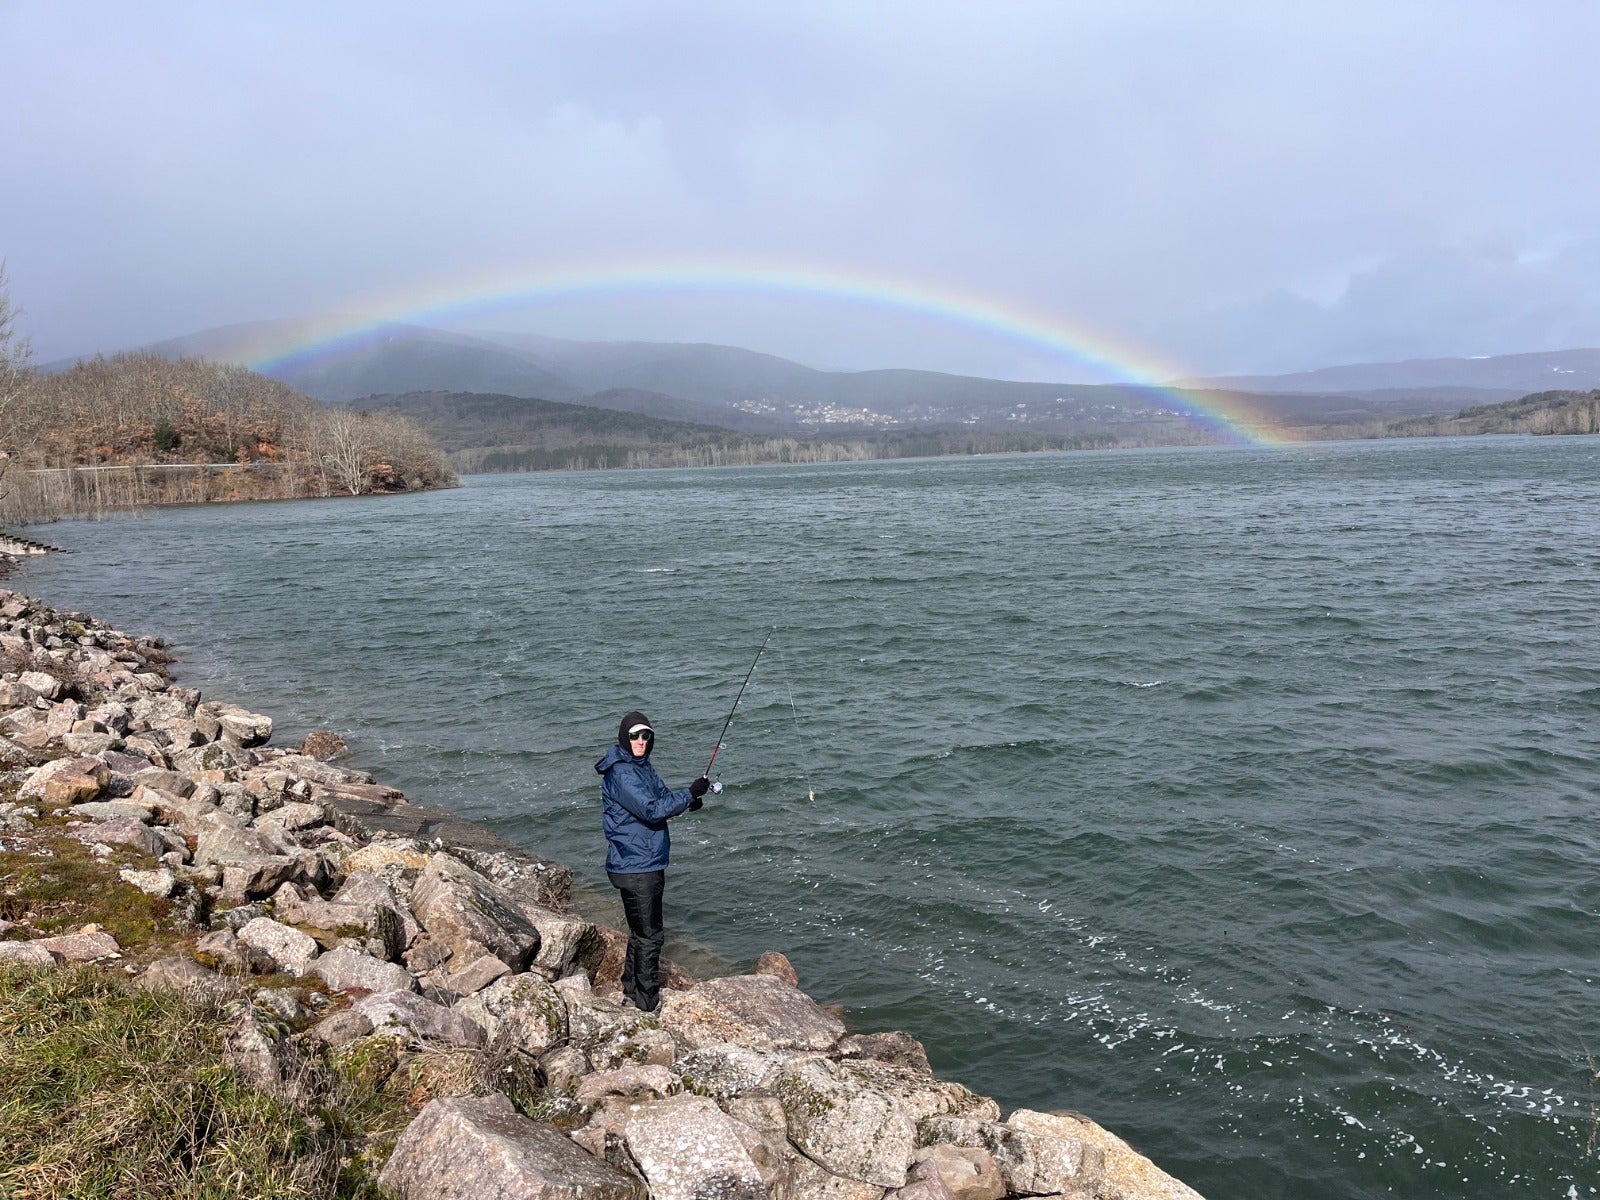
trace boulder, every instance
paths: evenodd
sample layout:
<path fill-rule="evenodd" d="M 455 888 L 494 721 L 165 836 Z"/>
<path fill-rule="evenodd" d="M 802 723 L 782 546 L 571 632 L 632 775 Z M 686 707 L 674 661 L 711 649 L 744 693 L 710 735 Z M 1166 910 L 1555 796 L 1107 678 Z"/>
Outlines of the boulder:
<path fill-rule="evenodd" d="M 280 857 L 292 855 L 294 848 L 279 831 L 224 826 L 203 830 L 197 836 L 197 844 L 194 854 L 194 861 L 197 866 L 215 865 L 226 866 L 266 858 Z"/>
<path fill-rule="evenodd" d="M 880 1033 L 847 1036 L 839 1043 L 838 1053 L 841 1058 L 856 1058 L 873 1059 L 896 1066 L 905 1067 L 921 1073 L 931 1073 L 931 1068 L 925 1048 L 916 1038 L 902 1031 L 889 1031 Z"/>
<path fill-rule="evenodd" d="M 797 989 L 770 975 L 743 975 L 709 980 L 683 992 L 663 991 L 659 1022 L 679 1041 L 691 1047 L 728 1043 L 762 1051 L 783 1050 L 828 1051 L 846 1034 L 842 1023 Z"/>
<path fill-rule="evenodd" d="M 609 1069 L 629 1064 L 669 1066 L 678 1058 L 678 1046 L 672 1036 L 652 1022 L 646 1022 L 603 1044 L 591 1045 L 588 1050 L 589 1061 L 595 1069 Z"/>
<path fill-rule="evenodd" d="M 299 750 L 300 754 L 320 762 L 327 762 L 346 753 L 348 749 L 345 739 L 335 732 L 326 730 L 314 730 L 304 738 Z"/>
<path fill-rule="evenodd" d="M 450 844 L 449 852 L 519 900 L 560 913 L 569 911 L 573 877 L 572 870 L 564 864 L 538 856 L 520 848 L 488 849 Z"/>
<path fill-rule="evenodd" d="M 197 705 L 194 715 L 195 723 L 208 740 L 214 741 L 220 739 L 231 746 L 248 747 L 264 744 L 270 740 L 273 727 L 272 718 L 250 712 L 236 705 L 209 702 Z"/>
<path fill-rule="evenodd" d="M 270 896 L 285 883 L 300 877 L 302 873 L 302 862 L 295 856 L 276 856 L 248 859 L 227 863 L 221 867 L 222 882 L 221 887 L 223 898 L 236 903 L 249 899 Z"/>
<path fill-rule="evenodd" d="M 267 974 L 276 969 L 275 960 L 265 951 L 255 946 L 242 943 L 232 930 L 225 929 L 207 933 L 196 941 L 195 951 L 215 961 L 220 968 L 239 974 Z"/>
<path fill-rule="evenodd" d="M 416 980 L 402 967 L 348 949 L 338 948 L 321 955 L 311 964 L 310 973 L 321 979 L 335 991 L 365 990 L 373 993 L 417 990 Z"/>
<path fill-rule="evenodd" d="M 990 1154 L 999 1168 L 1008 1193 L 1023 1195 L 1068 1195 L 1092 1197 L 1104 1175 L 1104 1156 L 1101 1149 L 1082 1138 L 1041 1133 L 1007 1124 L 950 1116 L 933 1116 L 921 1122 L 917 1133 L 924 1144 L 944 1143 L 983 1150 Z"/>
<path fill-rule="evenodd" d="M 54 955 L 71 962 L 90 962 L 105 958 L 120 958 L 120 947 L 114 936 L 106 932 L 89 926 L 78 933 L 37 939 L 33 943 Z"/>
<path fill-rule="evenodd" d="M 34 766 L 39 759 L 35 751 L 17 742 L 0 735 L 0 769 L 9 770 Z"/>
<path fill-rule="evenodd" d="M 140 820 L 128 816 L 73 829 L 72 837 L 88 845 L 125 845 L 152 858 L 158 858 L 173 848 L 159 832 Z"/>
<path fill-rule="evenodd" d="M 515 1049 L 535 1057 L 566 1041 L 568 1036 L 568 1012 L 559 992 L 547 981 L 536 975 L 523 974 L 500 978 L 478 993 L 457 1003 L 453 1009 L 483 1027 L 495 1046 Z"/>
<path fill-rule="evenodd" d="M 600 1071 L 585 1075 L 576 1084 L 575 1097 L 581 1105 L 595 1106 L 609 1096 L 623 1096 L 633 1098 L 664 1098 L 676 1090 L 676 1079 L 666 1067 L 630 1065 L 610 1070 Z"/>
<path fill-rule="evenodd" d="M 999 1167 L 987 1152 L 980 1149 L 937 1144 L 916 1152 L 913 1166 L 908 1174 L 908 1181 L 926 1179 L 929 1174 L 937 1176 L 952 1200 L 1003 1200 L 1006 1190 Z"/>
<path fill-rule="evenodd" d="M 329 1015 L 306 1032 L 308 1036 L 333 1048 L 343 1047 L 374 1032 L 372 1022 L 363 1015 L 347 1009 Z"/>
<path fill-rule="evenodd" d="M 455 960 L 466 964 L 487 953 L 498 957 L 515 972 L 523 970 L 540 949 L 540 933 L 510 894 L 450 855 L 436 854 L 413 886 L 411 909 L 429 934 L 449 947 Z"/>
<path fill-rule="evenodd" d="M 28 966 L 45 967 L 54 967 L 58 961 L 57 957 L 36 941 L 0 941 L 0 963 Z"/>
<path fill-rule="evenodd" d="M 69 757 L 55 760 L 35 769 L 17 793 L 18 800 L 39 800 L 47 803 L 71 805 L 94 800 L 109 785 L 110 771 L 103 762 L 91 757 Z"/>
<path fill-rule="evenodd" d="M 370 936 L 388 936 L 393 942 L 388 957 L 395 958 L 413 943 L 421 932 L 421 927 L 408 907 L 397 898 L 391 888 L 375 875 L 363 870 L 351 870 L 352 855 L 342 860 L 348 876 L 334 897 L 334 903 L 359 907 L 365 914 L 364 919 Z M 393 919 L 385 920 L 379 916 L 380 910 L 387 910 Z"/>
<path fill-rule="evenodd" d="M 405 1129 L 378 1181 L 380 1189 L 401 1200 L 645 1200 L 646 1189 L 639 1180 L 586 1154 L 552 1125 L 522 1118 L 502 1094 L 483 1097 L 435 1100 Z"/>
<path fill-rule="evenodd" d="M 19 675 L 18 683 L 38 696 L 51 701 L 61 700 L 66 692 L 66 686 L 61 680 L 49 674 L 38 671 L 24 671 Z"/>
<path fill-rule="evenodd" d="M 284 922 L 315 931 L 325 943 L 338 937 L 366 933 L 370 911 L 362 906 L 325 901 L 313 894 L 308 899 L 302 889 L 294 883 L 284 883 L 272 896 L 275 915 Z"/>
<path fill-rule="evenodd" d="M 171 896 L 177 886 L 177 879 L 171 869 L 163 867 L 152 870 L 139 870 L 127 868 L 119 870 L 119 878 L 144 893 L 162 899 Z"/>
<path fill-rule="evenodd" d="M 257 818 L 256 824 L 258 828 L 269 828 L 279 832 L 304 830 L 328 823 L 327 813 L 322 805 L 302 802 L 291 802 L 282 805 Z"/>
<path fill-rule="evenodd" d="M 172 956 L 156 960 L 137 978 L 138 985 L 151 990 L 183 991 L 192 989 L 224 996 L 237 995 L 238 985 L 185 956 Z"/>
<path fill-rule="evenodd" d="M 798 988 L 799 984 L 797 973 L 786 955 L 776 951 L 766 951 L 759 956 L 752 973 L 760 975 L 770 975 L 779 979 L 790 986 Z"/>
<path fill-rule="evenodd" d="M 672 1063 L 672 1070 L 680 1076 L 686 1091 L 726 1102 L 743 1095 L 769 1089 L 776 1076 L 782 1061 L 744 1047 L 727 1044 L 700 1047 Z"/>
<path fill-rule="evenodd" d="M 905 1186 L 885 1193 L 884 1200 L 956 1200 L 943 1178 L 937 1171 L 922 1163 L 917 1163 L 910 1168 Z"/>
<path fill-rule="evenodd" d="M 1095 1191 L 1096 1200 L 1203 1200 L 1199 1193 L 1166 1173 L 1124 1141 L 1092 1121 L 1077 1114 L 1044 1113 L 1020 1108 L 1012 1113 L 1005 1123 L 1016 1129 L 1073 1143 L 1079 1142 L 1099 1149 L 1103 1157 L 1104 1171 Z"/>
<path fill-rule="evenodd" d="M 210 772 L 217 772 L 227 779 L 236 779 L 241 762 L 238 751 L 222 742 L 210 742 L 200 745 L 177 750 L 171 755 L 175 769 L 192 776 L 201 776 Z"/>
<path fill-rule="evenodd" d="M 243 944 L 254 947 L 269 956 L 279 970 L 298 976 L 304 975 L 319 954 L 318 942 L 306 934 L 270 918 L 258 917 L 248 922 L 238 931 L 237 938 Z"/>
<path fill-rule="evenodd" d="M 152 811 L 148 808 L 131 802 L 115 801 L 92 801 L 72 805 L 70 811 L 75 816 L 94 821 L 108 821 L 120 818 L 130 818 L 148 825 L 152 820 Z"/>
<path fill-rule="evenodd" d="M 473 996 L 510 973 L 509 968 L 500 960 L 492 955 L 484 955 L 467 966 L 448 975 L 444 981 L 446 987 L 457 995 L 463 997 Z"/>
<path fill-rule="evenodd" d="M 388 991 L 367 996 L 353 1005 L 350 1010 L 369 1021 L 374 1031 L 381 1033 L 391 1026 L 403 1027 L 422 1040 L 454 1046 L 482 1046 L 487 1039 L 483 1027 L 464 1015 L 408 991 Z"/>
<path fill-rule="evenodd" d="M 523 902 L 520 909 L 538 931 L 540 939 L 539 948 L 529 967 L 545 973 L 551 978 L 557 978 L 572 965 L 581 946 L 593 927 L 588 921 L 529 902 Z"/>
<path fill-rule="evenodd" d="M 903 1186 L 917 1141 L 917 1126 L 909 1114 L 898 1101 L 840 1076 L 836 1065 L 826 1060 L 805 1059 L 784 1065 L 774 1089 L 783 1107 L 790 1139 L 806 1156 L 833 1173 L 889 1189 Z"/>
<path fill-rule="evenodd" d="M 937 1079 L 929 1073 L 872 1059 L 844 1060 L 838 1066 L 839 1076 L 864 1088 L 894 1098 L 914 1122 L 930 1116 L 947 1114 L 972 1118 L 983 1121 L 999 1121 L 1000 1108 L 993 1099 L 975 1094 L 961 1084 Z"/>
<path fill-rule="evenodd" d="M 697 1097 L 684 1097 L 643 1106 L 622 1120 L 620 1130 L 630 1155 L 647 1180 L 651 1200 L 766 1200 L 770 1196 L 759 1171 L 734 1128 L 735 1123 L 708 1100 Z"/>

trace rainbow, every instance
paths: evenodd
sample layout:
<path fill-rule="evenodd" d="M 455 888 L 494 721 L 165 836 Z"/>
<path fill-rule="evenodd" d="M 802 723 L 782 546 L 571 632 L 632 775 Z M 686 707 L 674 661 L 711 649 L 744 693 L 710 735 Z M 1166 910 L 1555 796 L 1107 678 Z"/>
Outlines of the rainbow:
<path fill-rule="evenodd" d="M 297 324 L 290 333 L 277 332 L 242 348 L 249 365 L 265 373 L 282 374 L 382 339 L 394 324 L 449 323 L 509 308 L 574 298 L 720 292 L 784 296 L 859 305 L 946 322 L 1020 344 L 1092 370 L 1108 381 L 1138 388 L 1228 442 L 1263 446 L 1285 439 L 1248 406 L 1230 393 L 1185 391 L 1168 382 L 1192 374 L 1161 363 L 1133 347 L 1098 333 L 988 297 L 858 272 L 836 273 L 808 268 L 691 262 L 578 266 L 511 271 L 370 299 L 352 306 L 362 316 L 342 316 Z"/>

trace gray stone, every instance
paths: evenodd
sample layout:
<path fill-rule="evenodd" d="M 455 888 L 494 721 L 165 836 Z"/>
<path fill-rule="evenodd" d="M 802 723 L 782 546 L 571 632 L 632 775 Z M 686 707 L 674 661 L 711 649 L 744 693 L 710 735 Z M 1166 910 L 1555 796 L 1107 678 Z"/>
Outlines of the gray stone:
<path fill-rule="evenodd" d="M 375 993 L 418 989 L 416 981 L 405 969 L 394 964 L 380 961 L 355 951 L 340 948 L 328 951 L 315 960 L 309 971 L 337 991 L 360 989 Z"/>
<path fill-rule="evenodd" d="M 0 941 L 0 963 L 29 966 L 46 967 L 54 967 L 58 961 L 58 957 L 36 941 Z"/>
<path fill-rule="evenodd" d="M 726 1102 L 745 1094 L 768 1088 L 775 1079 L 781 1061 L 747 1048 L 728 1044 L 702 1046 L 672 1063 L 673 1071 L 681 1077 L 686 1091 Z"/>
<path fill-rule="evenodd" d="M 222 894 L 224 898 L 236 902 L 270 896 L 282 885 L 302 876 L 302 861 L 294 856 L 275 856 L 240 860 L 222 865 Z"/>
<path fill-rule="evenodd" d="M 155 767 L 136 772 L 134 776 L 135 782 L 159 791 L 182 798 L 190 797 L 194 792 L 196 786 L 192 780 L 180 773 Z"/>
<path fill-rule="evenodd" d="M 482 1046 L 487 1039 L 483 1027 L 466 1016 L 408 991 L 390 991 L 369 996 L 352 1005 L 351 1010 L 370 1021 L 375 1032 L 381 1033 L 389 1026 L 401 1026 L 424 1040 L 455 1046 Z"/>
<path fill-rule="evenodd" d="M 326 810 L 319 804 L 293 802 L 284 804 L 257 818 L 256 824 L 258 828 L 272 828 L 279 831 L 300 831 L 328 823 Z"/>
<path fill-rule="evenodd" d="M 652 1200 L 769 1200 L 769 1194 L 759 1171 L 734 1128 L 735 1123 L 708 1100 L 697 1097 L 684 1097 L 643 1106 L 621 1121 L 621 1132 L 630 1154 L 646 1178 Z"/>
<path fill-rule="evenodd" d="M 301 927 L 307 927 L 329 937 L 350 935 L 358 931 L 364 933 L 367 927 L 368 911 L 357 905 L 330 902 L 313 895 L 308 899 L 295 883 L 285 883 L 272 895 L 275 914 L 281 921 Z"/>
<path fill-rule="evenodd" d="M 804 1060 L 784 1065 L 774 1089 L 784 1108 L 790 1139 L 811 1159 L 835 1174 L 888 1188 L 902 1187 L 917 1141 L 917 1126 L 898 1101 L 840 1077 L 835 1065 L 825 1060 Z"/>
<path fill-rule="evenodd" d="M 119 878 L 144 893 L 159 898 L 170 897 L 177 886 L 177 879 L 172 870 L 163 867 L 152 870 L 139 870 L 127 868 L 119 870 Z"/>
<path fill-rule="evenodd" d="M 93 800 L 105 789 L 110 779 L 110 771 L 102 761 L 88 757 L 59 758 L 35 769 L 17 793 L 18 801 L 39 800 L 50 803 L 71 805 Z"/>
<path fill-rule="evenodd" d="M 575 1047 L 561 1046 L 545 1053 L 538 1061 L 545 1076 L 548 1088 L 557 1093 L 570 1094 L 575 1091 L 577 1083 L 590 1070 L 583 1052 Z"/>
<path fill-rule="evenodd" d="M 385 937 L 390 944 L 388 957 L 394 958 L 414 943 L 422 929 L 407 905 L 401 902 L 390 887 L 374 874 L 358 870 L 350 873 L 334 897 L 335 903 L 359 906 L 367 913 L 366 920 L 369 935 Z M 379 915 L 384 909 L 392 915 L 392 922 Z M 345 865 L 348 871 L 350 861 L 347 856 Z"/>
<path fill-rule="evenodd" d="M 79 962 L 92 962 L 100 959 L 121 957 L 119 945 L 112 934 L 87 926 L 82 932 L 33 940 L 34 944 L 68 961 Z"/>
<path fill-rule="evenodd" d="M 800 991 L 769 975 L 746 975 L 707 980 L 684 992 L 663 991 L 659 1023 L 689 1048 L 726 1043 L 763 1051 L 782 1050 L 828 1051 L 846 1034 L 843 1024 Z"/>
<path fill-rule="evenodd" d="M 540 932 L 522 911 L 514 897 L 475 871 L 448 855 L 434 855 L 412 889 L 411 905 L 414 914 L 431 936 L 449 947 L 455 960 L 466 964 L 485 954 L 493 954 L 515 971 L 522 971 L 540 949 Z"/>
<path fill-rule="evenodd" d="M 88 845 L 125 845 L 152 858 L 158 858 L 172 848 L 158 831 L 141 821 L 130 817 L 123 817 L 73 829 L 71 834 L 75 839 Z"/>
<path fill-rule="evenodd" d="M 566 1040 L 569 1032 L 567 1009 L 560 995 L 549 982 L 535 975 L 523 974 L 499 979 L 480 992 L 457 1003 L 454 1009 L 481 1026 L 496 1046 L 513 1048 L 535 1057 Z"/>
<path fill-rule="evenodd" d="M 445 985 L 459 996 L 466 997 L 474 995 L 510 973 L 509 968 L 499 959 L 491 955 L 484 955 L 465 967 L 448 975 L 445 980 Z"/>
<path fill-rule="evenodd" d="M 195 954 L 202 954 L 214 959 L 219 968 L 239 974 L 268 974 L 277 969 L 277 964 L 266 951 L 253 946 L 246 946 L 232 930 L 218 930 L 204 935 L 195 944 Z"/>
<path fill-rule="evenodd" d="M 51 701 L 59 700 L 64 696 L 66 689 L 62 681 L 54 676 L 38 671 L 23 671 L 18 681 L 22 687 L 29 689 L 38 696 Z"/>
<path fill-rule="evenodd" d="M 646 1188 L 637 1179 L 586 1154 L 553 1126 L 522 1118 L 503 1095 L 432 1101 L 403 1133 L 379 1179 L 379 1188 L 401 1200 L 645 1200 Z"/>
<path fill-rule="evenodd" d="M 941 1142 L 986 1150 L 998 1165 L 1008 1193 L 1027 1195 L 1056 1195 L 1093 1196 L 1105 1170 L 1103 1150 L 1081 1138 L 1044 1134 L 1006 1124 L 949 1116 L 928 1117 L 919 1125 L 919 1136 L 926 1145 Z"/>
<path fill-rule="evenodd" d="M 589 1106 L 596 1105 L 609 1096 L 626 1096 L 632 1098 L 663 1098 L 677 1090 L 675 1077 L 666 1067 L 629 1065 L 615 1069 L 595 1072 L 584 1076 L 577 1082 L 575 1096 L 579 1103 Z"/>
<path fill-rule="evenodd" d="M 838 1066 L 839 1077 L 867 1089 L 893 1098 L 914 1122 L 929 1116 L 950 1114 L 985 1121 L 999 1121 L 1000 1108 L 992 1098 L 978 1095 L 958 1083 L 936 1079 L 932 1074 L 872 1059 L 840 1062 Z"/>
<path fill-rule="evenodd" d="M 280 831 L 231 827 L 204 829 L 198 835 L 194 858 L 195 864 L 201 866 L 214 864 L 224 866 L 248 862 L 259 859 L 292 855 L 294 849 Z"/>
<path fill-rule="evenodd" d="M 273 727 L 272 719 L 263 715 L 252 713 L 236 705 L 210 702 L 197 705 L 194 715 L 196 726 L 211 742 L 219 739 L 233 746 L 248 747 L 264 744 L 270 740 Z"/>
<path fill-rule="evenodd" d="M 1002 1175 L 992 1156 L 982 1149 L 937 1144 L 917 1152 L 907 1179 L 918 1180 L 932 1174 L 937 1176 L 953 1200 L 1003 1200 L 1006 1190 Z"/>
<path fill-rule="evenodd" d="M 130 818 L 148 825 L 153 818 L 150 809 L 134 803 L 115 801 L 92 801 L 73 805 L 70 810 L 73 815 L 96 821 L 108 821 L 120 818 Z"/>
<path fill-rule="evenodd" d="M 60 740 L 63 747 L 68 753 L 83 756 L 98 756 L 115 749 L 123 744 L 121 738 L 108 732 L 76 731 L 62 735 Z"/>
<path fill-rule="evenodd" d="M 592 1066 L 598 1069 L 609 1069 L 629 1064 L 669 1066 L 677 1059 L 679 1052 L 676 1042 L 667 1032 L 651 1022 L 639 1026 L 606 1043 L 589 1046 L 588 1056 Z"/>
<path fill-rule="evenodd" d="M 319 948 L 315 940 L 303 932 L 266 917 L 259 917 L 248 922 L 237 934 L 238 940 L 245 945 L 253 946 L 268 955 L 280 970 L 299 976 L 304 975 L 318 955 Z"/>
<path fill-rule="evenodd" d="M 519 900 L 564 914 L 570 909 L 573 874 L 568 866 L 518 848 L 489 849 L 470 846 L 448 845 L 449 852 Z"/>
<path fill-rule="evenodd" d="M 523 900 L 521 910 L 538 931 L 540 938 L 539 948 L 529 967 L 548 973 L 551 978 L 559 977 L 571 966 L 584 939 L 592 931 L 592 924 L 579 918 Z"/>
<path fill-rule="evenodd" d="M 1103 1173 L 1096 1185 L 1095 1200 L 1203 1200 L 1199 1193 L 1166 1173 L 1122 1140 L 1094 1122 L 1077 1114 L 1045 1113 L 1019 1108 L 1007 1118 L 1006 1124 L 1018 1130 L 1055 1139 L 1069 1145 L 1080 1143 L 1099 1149 L 1103 1158 Z"/>
<path fill-rule="evenodd" d="M 307 1031 L 307 1035 L 333 1048 L 343 1047 L 374 1032 L 372 1022 L 365 1016 L 350 1010 L 342 1010 L 328 1016 Z"/>
<path fill-rule="evenodd" d="M 846 1036 L 839 1044 L 838 1053 L 841 1058 L 868 1058 L 925 1073 L 931 1073 L 931 1067 L 924 1047 L 917 1039 L 905 1032 L 891 1031 L 879 1033 Z"/>
<path fill-rule="evenodd" d="M 236 778 L 241 764 L 238 751 L 222 742 L 211 742 L 176 750 L 171 756 L 175 769 L 193 775 L 214 771 L 221 772 L 229 779 Z"/>
<path fill-rule="evenodd" d="M 308 1014 L 308 1010 L 294 990 L 289 988 L 264 988 L 256 991 L 253 997 L 254 1002 L 279 1019 L 288 1022 L 297 1022 L 304 1019 Z"/>
<path fill-rule="evenodd" d="M 148 989 L 181 991 L 192 989 L 224 996 L 236 995 L 238 986 L 186 956 L 172 956 L 156 960 L 138 977 L 137 984 Z"/>

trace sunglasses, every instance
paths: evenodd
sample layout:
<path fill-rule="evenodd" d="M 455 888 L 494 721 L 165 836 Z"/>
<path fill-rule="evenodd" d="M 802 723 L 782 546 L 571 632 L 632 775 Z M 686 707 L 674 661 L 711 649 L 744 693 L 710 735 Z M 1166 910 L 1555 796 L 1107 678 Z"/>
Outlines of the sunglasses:
<path fill-rule="evenodd" d="M 654 736 L 653 732 L 647 730 L 628 734 L 630 741 L 653 741 Z"/>

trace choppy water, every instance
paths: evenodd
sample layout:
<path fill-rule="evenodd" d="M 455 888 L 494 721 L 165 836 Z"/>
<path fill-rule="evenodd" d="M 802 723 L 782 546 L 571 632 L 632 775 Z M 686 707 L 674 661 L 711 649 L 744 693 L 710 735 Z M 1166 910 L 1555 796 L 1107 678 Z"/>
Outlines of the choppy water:
<path fill-rule="evenodd" d="M 740 679 L 769 625 L 779 626 L 717 764 L 728 792 L 677 825 L 668 924 L 737 962 L 783 948 L 814 995 L 847 1004 L 860 1027 L 914 1030 L 941 1070 L 1011 1105 L 1078 1108 L 1109 1125 L 1212 1197 L 1560 1197 L 1596 1194 L 1590 1046 L 1600 1052 L 1600 621 L 1600 439 L 1483 439 L 1250 450 L 1221 449 L 770 468 L 477 478 L 457 492 L 380 500 L 218 507 L 43 532 L 76 552 L 29 566 L 21 587 L 185 646 L 186 679 L 279 716 L 284 741 L 315 725 L 340 728 L 379 777 L 571 862 L 603 887 L 593 762 L 630 706 L 647 710 L 662 731 L 657 765 L 679 787 L 703 767 Z"/>

